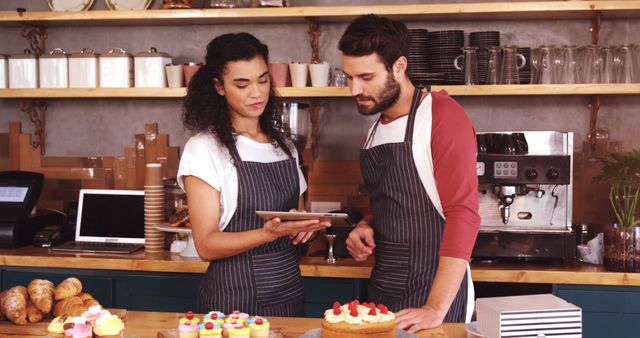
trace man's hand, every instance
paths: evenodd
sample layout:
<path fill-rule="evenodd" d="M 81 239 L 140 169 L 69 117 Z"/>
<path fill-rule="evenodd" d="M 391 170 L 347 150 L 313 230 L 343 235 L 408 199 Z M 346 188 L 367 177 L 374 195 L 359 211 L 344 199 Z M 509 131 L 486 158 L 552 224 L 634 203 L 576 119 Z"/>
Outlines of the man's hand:
<path fill-rule="evenodd" d="M 374 238 L 374 232 L 373 230 L 366 221 L 360 221 L 350 233 L 346 242 L 347 248 L 352 257 L 357 261 L 363 261 L 372 254 L 375 247 Z"/>
<path fill-rule="evenodd" d="M 410 333 L 415 333 L 420 330 L 433 328 L 442 325 L 445 314 L 439 314 L 436 310 L 426 306 L 419 308 L 407 308 L 396 313 L 396 319 L 397 328 L 408 331 Z"/>

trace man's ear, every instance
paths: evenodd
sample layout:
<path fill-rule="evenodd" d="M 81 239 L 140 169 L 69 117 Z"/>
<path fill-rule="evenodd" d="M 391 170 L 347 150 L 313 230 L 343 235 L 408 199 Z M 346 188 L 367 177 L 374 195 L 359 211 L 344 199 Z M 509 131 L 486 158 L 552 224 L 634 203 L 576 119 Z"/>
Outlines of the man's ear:
<path fill-rule="evenodd" d="M 225 96 L 225 93 L 223 84 L 216 78 L 214 78 L 213 81 L 214 83 L 214 87 L 219 96 Z"/>
<path fill-rule="evenodd" d="M 406 57 L 404 56 L 400 56 L 394 63 L 392 66 L 392 70 L 395 78 L 398 80 L 405 77 L 406 72 L 408 65 L 408 61 Z"/>

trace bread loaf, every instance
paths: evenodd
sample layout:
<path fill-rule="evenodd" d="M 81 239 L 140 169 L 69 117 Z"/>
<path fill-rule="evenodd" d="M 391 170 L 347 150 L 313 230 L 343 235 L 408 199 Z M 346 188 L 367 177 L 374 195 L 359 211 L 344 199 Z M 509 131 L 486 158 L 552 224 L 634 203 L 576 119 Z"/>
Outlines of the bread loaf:
<path fill-rule="evenodd" d="M 34 306 L 44 314 L 47 314 L 51 311 L 53 303 L 53 295 L 54 287 L 53 283 L 47 280 L 39 279 L 33 279 L 29 284 L 27 289 L 28 291 L 30 301 L 34 304 Z"/>
<path fill-rule="evenodd" d="M 71 277 L 61 282 L 54 290 L 54 296 L 55 300 L 60 300 L 71 297 L 75 296 L 82 291 L 82 283 L 77 278 Z"/>

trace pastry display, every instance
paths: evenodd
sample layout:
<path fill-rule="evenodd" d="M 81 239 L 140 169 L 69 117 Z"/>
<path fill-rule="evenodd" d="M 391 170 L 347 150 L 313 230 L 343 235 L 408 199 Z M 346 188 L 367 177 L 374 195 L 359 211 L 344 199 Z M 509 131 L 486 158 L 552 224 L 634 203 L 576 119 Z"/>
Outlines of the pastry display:
<path fill-rule="evenodd" d="M 190 223 L 188 222 L 189 218 L 188 208 L 187 205 L 183 205 L 181 209 L 177 210 L 168 220 L 169 225 L 174 227 L 183 226 L 190 227 Z"/>
<path fill-rule="evenodd" d="M 336 301 L 333 305 L 333 308 L 325 311 L 324 319 L 322 321 L 321 333 L 323 338 L 341 338 L 345 337 L 354 338 L 391 338 L 395 337 L 395 316 L 387 307 L 381 304 L 367 303 L 360 304 L 357 300 L 342 305 Z"/>
<path fill-rule="evenodd" d="M 193 312 L 189 311 L 183 317 L 179 319 L 178 332 L 179 337 L 183 338 L 198 337 L 217 338 L 221 337 L 228 338 L 268 338 L 270 331 L 270 323 L 266 318 L 258 316 L 250 316 L 249 314 L 238 311 L 234 311 L 227 315 L 219 311 L 211 311 L 203 315 L 202 324 L 196 325 L 200 320 L 194 316 Z"/>
<path fill-rule="evenodd" d="M 64 315 L 54 318 L 48 326 L 48 335 L 53 338 L 66 337 L 80 338 L 87 337 L 120 338 L 124 337 L 124 322 L 117 316 L 112 314 L 107 310 L 102 309 L 99 305 L 95 305 L 81 315 L 77 316 L 72 316 Z"/>

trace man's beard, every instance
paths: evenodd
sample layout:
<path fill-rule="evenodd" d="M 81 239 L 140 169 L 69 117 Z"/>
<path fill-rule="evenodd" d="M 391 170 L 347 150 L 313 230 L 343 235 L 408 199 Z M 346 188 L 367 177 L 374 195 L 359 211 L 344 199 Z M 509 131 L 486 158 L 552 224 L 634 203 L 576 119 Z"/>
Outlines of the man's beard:
<path fill-rule="evenodd" d="M 360 95 L 355 98 L 361 98 L 368 99 L 374 102 L 374 105 L 370 108 L 366 108 L 365 106 L 357 105 L 358 110 L 360 114 L 367 116 L 376 114 L 386 110 L 396 103 L 400 95 L 400 87 L 399 83 L 394 80 L 390 73 L 389 75 L 388 73 L 386 82 L 384 87 L 380 94 L 380 97 L 376 99 L 370 96 L 366 96 Z"/>

